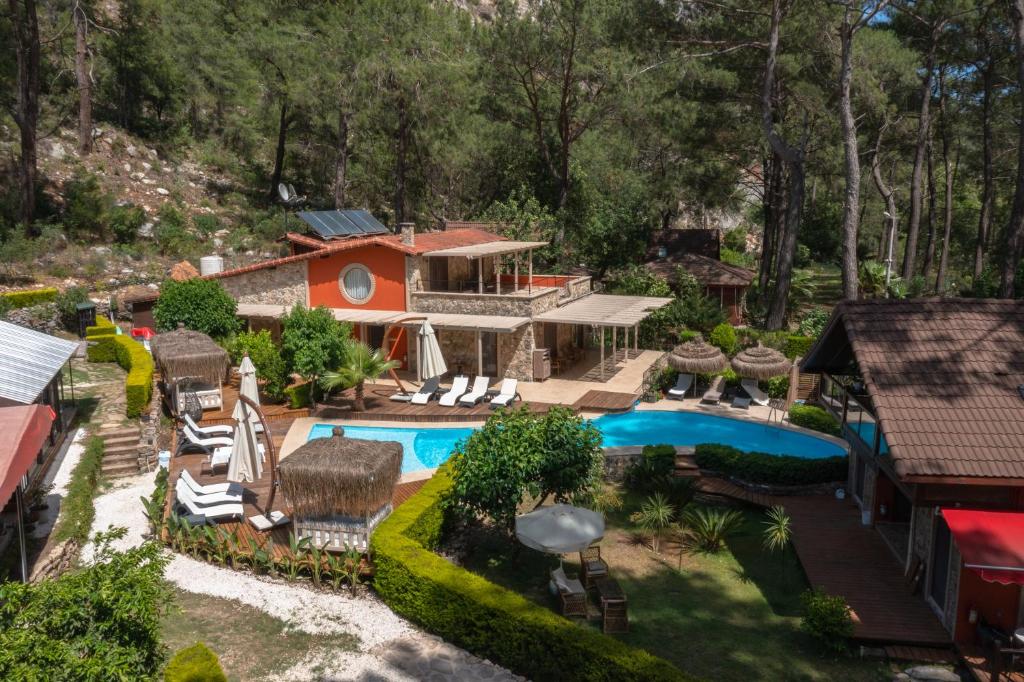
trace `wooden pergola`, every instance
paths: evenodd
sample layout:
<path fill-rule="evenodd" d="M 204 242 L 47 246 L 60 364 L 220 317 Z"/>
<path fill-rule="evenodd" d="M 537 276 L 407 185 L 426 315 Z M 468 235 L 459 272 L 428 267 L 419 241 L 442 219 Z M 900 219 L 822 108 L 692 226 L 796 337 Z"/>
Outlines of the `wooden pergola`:
<path fill-rule="evenodd" d="M 513 292 L 519 292 L 519 273 L 520 255 L 526 252 L 528 269 L 527 290 L 532 293 L 533 269 L 533 250 L 548 245 L 549 242 L 539 241 L 496 241 L 486 243 L 443 249 L 425 253 L 424 256 L 429 258 L 442 257 L 446 258 L 463 257 L 471 260 L 476 259 L 481 260 L 486 257 L 492 257 L 499 259 L 495 268 L 495 276 L 496 294 L 501 295 L 501 269 L 500 257 L 507 255 L 513 255 L 513 267 L 514 271 Z M 478 293 L 483 294 L 485 281 L 482 266 L 478 271 Z"/>

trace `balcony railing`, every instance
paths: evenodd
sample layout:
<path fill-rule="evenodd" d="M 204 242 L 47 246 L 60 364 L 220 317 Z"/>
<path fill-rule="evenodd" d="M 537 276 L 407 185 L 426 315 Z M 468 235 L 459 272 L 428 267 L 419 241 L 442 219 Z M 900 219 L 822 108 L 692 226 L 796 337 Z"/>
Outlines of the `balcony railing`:
<path fill-rule="evenodd" d="M 482 283 L 475 279 L 421 279 L 417 292 L 475 294 L 510 296 L 523 296 L 547 289 L 558 289 L 560 299 L 574 298 L 590 291 L 589 282 L 590 278 L 566 275 L 533 275 L 532 280 L 529 275 L 519 275 L 518 280 L 518 290 L 516 276 L 512 274 L 501 274 L 499 291 L 498 282 L 493 279 L 486 280 Z"/>

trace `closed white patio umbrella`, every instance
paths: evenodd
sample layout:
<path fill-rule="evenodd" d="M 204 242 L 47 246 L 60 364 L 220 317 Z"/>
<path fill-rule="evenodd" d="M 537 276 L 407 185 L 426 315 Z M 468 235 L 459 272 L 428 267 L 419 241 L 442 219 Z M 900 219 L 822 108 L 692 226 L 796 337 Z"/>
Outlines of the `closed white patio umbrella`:
<path fill-rule="evenodd" d="M 562 555 L 582 551 L 603 538 L 605 523 L 602 515 L 591 510 L 564 504 L 558 504 L 515 517 L 515 530 L 517 538 L 526 546 L 545 553 Z"/>
<path fill-rule="evenodd" d="M 255 412 L 240 400 L 236 405 L 235 411 L 237 415 L 228 467 L 227 480 L 233 482 L 253 482 L 262 476 L 262 457 L 259 451 L 259 443 L 254 425 L 251 419 Z"/>
<path fill-rule="evenodd" d="M 447 372 L 447 367 L 435 333 L 428 321 L 424 321 L 419 331 L 419 339 L 420 357 L 419 368 L 422 380 L 438 377 Z"/>
<path fill-rule="evenodd" d="M 239 366 L 240 383 L 239 394 L 251 400 L 258 406 L 260 403 L 259 399 L 256 369 L 247 353 L 243 358 Z M 253 409 L 247 410 L 249 421 L 255 426 L 259 424 L 259 418 Z M 237 401 L 232 417 L 237 420 L 243 417 L 242 412 L 241 401 Z"/>

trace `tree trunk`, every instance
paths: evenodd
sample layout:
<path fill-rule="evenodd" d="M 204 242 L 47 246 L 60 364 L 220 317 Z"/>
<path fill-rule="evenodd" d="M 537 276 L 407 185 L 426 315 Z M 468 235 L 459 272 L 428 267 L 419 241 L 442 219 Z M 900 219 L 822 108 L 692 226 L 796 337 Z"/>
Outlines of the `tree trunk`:
<path fill-rule="evenodd" d="M 933 164 L 933 144 L 929 138 L 926 155 L 926 183 L 928 195 L 926 216 L 927 236 L 924 259 L 922 266 L 922 274 L 927 281 L 930 276 L 935 254 L 936 228 L 935 218 L 936 208 L 936 194 Z"/>
<path fill-rule="evenodd" d="M 400 95 L 397 101 L 398 126 L 396 134 L 396 158 L 393 206 L 396 231 L 400 223 L 405 222 L 405 203 L 406 165 L 408 124 L 405 97 Z"/>
<path fill-rule="evenodd" d="M 886 221 L 887 226 L 883 233 L 883 242 L 881 246 L 881 252 L 886 260 L 887 267 L 891 268 L 892 264 L 889 259 L 894 258 L 895 254 L 889 254 L 889 243 L 895 244 L 895 238 L 897 227 L 897 211 L 894 191 L 892 187 L 886 184 L 881 173 L 881 162 L 880 157 L 882 139 L 889 124 L 886 120 L 878 130 L 872 157 L 872 175 L 876 188 L 886 203 L 886 211 L 889 216 Z"/>
<path fill-rule="evenodd" d="M 78 93 L 79 115 L 78 148 L 80 155 L 86 155 L 90 153 L 93 145 L 92 136 L 93 123 L 92 116 L 92 81 L 89 66 L 89 53 L 87 41 L 88 19 L 80 0 L 76 0 L 72 10 L 75 27 L 75 70 Z"/>
<path fill-rule="evenodd" d="M 764 173 L 765 188 L 763 197 L 764 223 L 758 282 L 759 294 L 762 302 L 767 302 L 768 290 L 775 261 L 776 244 L 779 230 L 779 218 L 783 210 L 782 190 L 783 178 L 781 158 L 772 151 L 767 158 Z"/>
<path fill-rule="evenodd" d="M 860 190 L 861 176 L 856 122 L 852 110 L 851 92 L 853 68 L 852 62 L 853 40 L 856 30 L 850 18 L 851 7 L 846 4 L 843 15 L 843 23 L 840 30 L 841 44 L 840 89 L 840 122 L 844 148 L 845 180 L 844 209 L 842 231 L 842 254 L 841 258 L 843 298 L 856 301 L 858 295 L 858 261 L 857 254 L 860 208 Z"/>
<path fill-rule="evenodd" d="M 350 115 L 346 107 L 341 106 L 338 112 L 338 129 L 337 134 L 334 191 L 334 200 L 335 208 L 340 210 L 346 208 L 346 197 L 347 169 L 349 154 L 349 119 Z"/>
<path fill-rule="evenodd" d="M 356 384 L 354 392 L 354 399 L 353 410 L 357 412 L 361 412 L 365 411 L 365 391 L 364 382 L 361 381 Z"/>
<path fill-rule="evenodd" d="M 982 193 L 974 258 L 973 277 L 976 284 L 982 275 L 987 244 L 991 229 L 994 198 L 992 139 L 992 106 L 991 102 L 994 76 L 994 60 L 990 55 L 983 70 L 982 118 Z"/>
<path fill-rule="evenodd" d="M 268 196 L 273 201 L 277 195 L 277 188 L 281 181 L 286 147 L 287 133 L 290 122 L 288 116 L 289 103 L 287 95 L 281 94 L 281 101 L 279 121 L 279 126 L 273 171 L 271 178 Z"/>
<path fill-rule="evenodd" d="M 8 0 L 12 33 L 16 57 L 17 91 L 13 116 L 20 132 L 19 190 L 20 218 L 31 235 L 37 235 L 34 227 L 36 178 L 37 174 L 37 130 L 39 110 L 40 70 L 40 44 L 36 0 Z"/>
<path fill-rule="evenodd" d="M 780 137 L 774 127 L 774 109 L 772 98 L 774 90 L 780 26 L 784 13 L 781 0 L 773 0 L 770 17 L 770 29 L 764 79 L 761 96 L 763 130 L 773 150 L 784 161 L 789 172 L 789 188 L 784 227 L 780 236 L 775 284 L 769 304 L 765 326 L 769 330 L 780 330 L 785 320 L 794 259 L 804 196 L 804 157 L 808 127 L 808 120 L 805 112 L 800 147 L 793 147 Z"/>
<path fill-rule="evenodd" d="M 921 100 L 910 189 L 910 210 L 906 244 L 902 267 L 902 276 L 908 283 L 914 274 L 922 205 L 922 177 L 930 125 L 930 106 L 936 44 L 936 31 L 933 29 L 925 62 L 925 74 L 920 91 Z"/>
<path fill-rule="evenodd" d="M 1004 298 L 1013 298 L 1015 294 L 1015 275 L 1021 259 L 1021 251 L 1024 246 L 1024 0 L 1013 0 L 1010 11 L 1014 26 L 1014 40 L 1016 49 L 1019 110 L 1018 117 L 1017 174 L 1012 209 L 1005 236 L 1004 251 L 999 290 L 999 297 Z"/>
<path fill-rule="evenodd" d="M 940 97 L 939 102 L 945 189 L 943 220 L 943 236 L 941 244 L 941 253 L 935 286 L 936 294 L 942 296 L 945 292 L 945 282 L 947 271 L 951 231 L 953 219 L 953 197 L 955 173 L 955 168 L 950 156 L 950 128 L 948 120 L 947 101 L 948 96 L 945 87 L 944 73 L 940 71 Z"/>

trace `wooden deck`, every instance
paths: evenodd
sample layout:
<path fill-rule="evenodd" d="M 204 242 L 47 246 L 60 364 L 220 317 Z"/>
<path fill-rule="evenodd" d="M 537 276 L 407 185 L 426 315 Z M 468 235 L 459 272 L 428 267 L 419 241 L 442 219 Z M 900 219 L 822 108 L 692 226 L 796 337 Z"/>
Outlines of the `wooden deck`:
<path fill-rule="evenodd" d="M 222 389 L 222 409 L 204 411 L 200 425 L 224 424 L 233 423 L 233 413 L 238 396 L 239 384 L 237 376 L 230 385 L 225 385 Z M 309 416 L 309 408 L 293 409 L 286 403 L 280 404 L 261 404 L 261 410 L 268 421 L 273 421 L 285 419 L 291 421 L 297 418 Z"/>
<path fill-rule="evenodd" d="M 980 647 L 974 646 L 958 646 L 960 656 L 973 679 L 977 682 L 1024 682 L 1024 672 L 1003 672 L 997 677 L 993 677 L 990 666 L 990 662 L 985 656 Z"/>
<path fill-rule="evenodd" d="M 415 405 L 408 402 L 393 401 L 388 398 L 396 392 L 395 386 L 383 384 L 367 384 L 365 388 L 365 411 L 355 412 L 352 408 L 352 391 L 348 390 L 317 405 L 314 416 L 327 419 L 346 419 L 378 421 L 446 422 L 484 421 L 494 412 L 488 403 L 482 403 L 471 407 L 455 406 L 451 407 L 441 406 L 435 399 L 423 405 Z M 541 413 L 548 411 L 552 404 L 536 402 L 522 403 L 517 400 L 514 405 L 526 404 L 532 412 Z"/>
<path fill-rule="evenodd" d="M 792 496 L 778 499 L 792 519 L 794 545 L 810 583 L 828 593 L 845 596 L 853 613 L 856 639 L 880 643 L 895 643 L 929 647 L 948 647 L 951 643 L 949 635 L 920 596 L 911 595 L 904 581 L 903 568 L 875 530 L 861 525 L 859 510 L 851 500 L 837 500 L 830 496 Z"/>
<path fill-rule="evenodd" d="M 590 390 L 578 399 L 572 406 L 577 411 L 598 412 L 624 412 L 632 409 L 639 397 L 638 394 L 595 390 Z"/>

